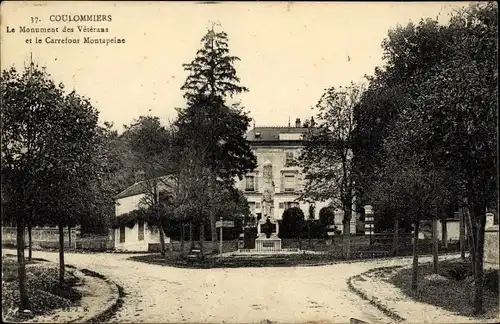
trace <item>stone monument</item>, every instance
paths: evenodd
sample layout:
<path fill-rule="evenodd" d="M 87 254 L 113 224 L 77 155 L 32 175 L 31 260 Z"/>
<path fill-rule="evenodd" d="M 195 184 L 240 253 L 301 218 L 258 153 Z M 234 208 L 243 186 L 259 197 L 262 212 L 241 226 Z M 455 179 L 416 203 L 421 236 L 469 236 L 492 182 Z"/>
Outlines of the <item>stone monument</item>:
<path fill-rule="evenodd" d="M 259 221 L 257 227 L 258 236 L 255 242 L 255 249 L 258 251 L 281 251 L 281 240 L 278 236 L 279 230 L 279 226 L 274 214 L 274 185 L 272 169 L 273 167 L 271 162 L 267 160 L 264 164 L 263 169 L 263 187 L 264 191 L 262 200 L 263 212 L 262 218 Z"/>

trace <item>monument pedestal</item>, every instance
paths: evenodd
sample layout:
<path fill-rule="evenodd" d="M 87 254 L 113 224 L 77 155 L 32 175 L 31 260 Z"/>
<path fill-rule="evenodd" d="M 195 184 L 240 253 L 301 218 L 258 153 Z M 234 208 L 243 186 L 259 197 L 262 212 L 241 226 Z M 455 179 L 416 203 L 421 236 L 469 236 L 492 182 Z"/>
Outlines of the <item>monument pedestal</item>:
<path fill-rule="evenodd" d="M 272 236 L 268 238 L 264 236 L 265 237 L 258 237 L 255 241 L 255 250 L 258 252 L 274 252 L 281 251 L 281 239 L 276 236 Z"/>
<path fill-rule="evenodd" d="M 281 251 L 281 239 L 278 237 L 279 227 L 278 223 L 273 219 L 267 218 L 268 219 L 259 221 L 258 226 L 258 236 L 255 241 L 255 250 L 258 252 L 272 252 Z"/>

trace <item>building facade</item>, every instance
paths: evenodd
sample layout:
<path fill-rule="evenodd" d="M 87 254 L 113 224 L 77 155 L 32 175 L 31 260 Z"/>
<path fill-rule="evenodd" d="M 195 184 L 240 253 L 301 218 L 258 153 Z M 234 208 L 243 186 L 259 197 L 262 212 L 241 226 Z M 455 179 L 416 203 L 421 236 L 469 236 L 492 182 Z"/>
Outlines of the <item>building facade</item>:
<path fill-rule="evenodd" d="M 282 127 L 255 127 L 248 132 L 246 137 L 257 159 L 257 168 L 248 174 L 241 180 L 237 180 L 237 188 L 243 191 L 249 203 L 251 212 L 256 219 L 262 217 L 263 213 L 263 171 L 265 164 L 271 163 L 274 186 L 274 219 L 280 220 L 285 210 L 292 207 L 299 207 L 304 213 L 306 219 L 319 219 L 319 214 L 321 209 L 329 206 L 330 201 L 307 203 L 298 200 L 300 193 L 304 188 L 305 175 L 296 162 L 304 145 L 303 136 L 309 129 L 301 125 L 300 119 L 297 119 L 294 126 Z M 337 211 L 335 215 L 335 225 L 342 231 L 343 212 Z M 353 214 L 351 228 L 351 234 L 356 232 L 356 218 Z"/>
<path fill-rule="evenodd" d="M 159 233 L 157 226 L 150 226 L 146 221 L 138 220 L 132 220 L 126 224 L 116 225 L 113 229 L 115 251 L 129 251 L 146 252 L 150 250 L 152 245 L 156 245 L 160 244 Z M 131 213 L 140 209 L 142 202 L 150 188 L 151 182 L 147 182 L 141 175 L 136 175 L 136 179 L 135 183 L 114 197 L 115 203 L 115 217 L 120 218 L 129 217 Z M 170 238 L 165 237 L 165 243 L 170 243 Z"/>

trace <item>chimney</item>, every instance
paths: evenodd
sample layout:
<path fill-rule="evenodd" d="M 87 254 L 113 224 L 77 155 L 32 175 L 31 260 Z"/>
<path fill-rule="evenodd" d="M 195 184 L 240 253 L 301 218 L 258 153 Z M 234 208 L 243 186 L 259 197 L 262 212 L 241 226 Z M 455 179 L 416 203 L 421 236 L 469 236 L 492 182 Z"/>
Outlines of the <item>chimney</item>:
<path fill-rule="evenodd" d="M 137 171 L 135 174 L 135 183 L 137 183 L 145 180 L 145 172 L 143 171 Z"/>
<path fill-rule="evenodd" d="M 297 118 L 295 122 L 295 126 L 298 128 L 299 127 L 301 127 L 301 122 L 300 118 Z"/>

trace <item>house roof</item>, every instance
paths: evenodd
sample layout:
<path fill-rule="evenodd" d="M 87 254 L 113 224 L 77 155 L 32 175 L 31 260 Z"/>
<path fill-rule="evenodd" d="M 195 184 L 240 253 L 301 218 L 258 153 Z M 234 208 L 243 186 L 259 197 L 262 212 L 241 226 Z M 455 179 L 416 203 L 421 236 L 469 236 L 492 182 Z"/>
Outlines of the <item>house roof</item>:
<path fill-rule="evenodd" d="M 148 181 L 151 181 L 149 180 L 145 180 L 143 181 L 137 182 L 127 188 L 118 194 L 114 196 L 114 199 L 119 199 L 123 198 L 147 193 L 148 187 Z M 164 176 L 157 178 L 160 180 L 166 180 L 170 177 L 168 176 Z"/>
<path fill-rule="evenodd" d="M 268 141 L 280 141 L 280 134 L 303 134 L 307 132 L 311 128 L 303 127 L 281 126 L 261 126 L 259 127 L 255 127 L 249 131 L 248 131 L 246 135 L 246 139 L 251 142 Z M 301 141 L 300 139 L 295 141 Z"/>

